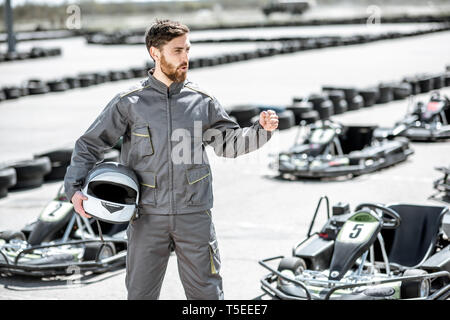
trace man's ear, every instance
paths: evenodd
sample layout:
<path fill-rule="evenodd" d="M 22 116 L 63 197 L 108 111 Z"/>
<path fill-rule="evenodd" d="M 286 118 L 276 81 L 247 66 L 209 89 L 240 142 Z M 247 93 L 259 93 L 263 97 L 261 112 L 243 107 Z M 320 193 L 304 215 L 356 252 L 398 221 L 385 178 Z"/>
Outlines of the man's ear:
<path fill-rule="evenodd" d="M 152 60 L 159 61 L 160 57 L 160 52 L 158 48 L 151 46 L 149 51 L 150 55 L 150 56 L 154 59 Z"/>

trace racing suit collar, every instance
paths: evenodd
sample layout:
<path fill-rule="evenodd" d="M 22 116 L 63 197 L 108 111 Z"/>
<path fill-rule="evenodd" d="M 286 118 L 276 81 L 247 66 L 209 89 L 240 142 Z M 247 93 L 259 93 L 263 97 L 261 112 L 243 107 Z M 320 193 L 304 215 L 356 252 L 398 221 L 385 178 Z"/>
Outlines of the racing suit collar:
<path fill-rule="evenodd" d="M 180 93 L 180 92 L 187 80 L 183 82 L 174 82 L 170 85 L 169 89 L 164 83 L 153 76 L 154 68 L 153 68 L 148 71 L 149 76 L 148 81 L 149 85 L 154 88 L 158 91 L 164 94 L 169 94 L 169 96 Z"/>

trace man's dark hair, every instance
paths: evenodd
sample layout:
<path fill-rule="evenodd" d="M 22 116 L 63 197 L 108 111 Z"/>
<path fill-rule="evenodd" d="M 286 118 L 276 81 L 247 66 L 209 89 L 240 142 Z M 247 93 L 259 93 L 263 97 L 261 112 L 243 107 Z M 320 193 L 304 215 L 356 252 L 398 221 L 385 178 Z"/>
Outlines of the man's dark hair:
<path fill-rule="evenodd" d="M 183 35 L 189 32 L 189 28 L 185 25 L 175 21 L 167 20 L 158 20 L 147 30 L 145 35 L 145 39 L 147 50 L 149 50 L 151 46 L 155 47 L 159 49 L 168 42 L 175 38 Z"/>

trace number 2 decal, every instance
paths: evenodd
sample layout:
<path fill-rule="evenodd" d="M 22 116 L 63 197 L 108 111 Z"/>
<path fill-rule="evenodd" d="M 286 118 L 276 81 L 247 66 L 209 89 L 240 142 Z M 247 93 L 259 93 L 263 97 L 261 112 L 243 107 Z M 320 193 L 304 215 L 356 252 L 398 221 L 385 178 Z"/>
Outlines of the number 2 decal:
<path fill-rule="evenodd" d="M 363 224 L 355 224 L 353 229 L 351 229 L 355 232 L 349 234 L 349 237 L 353 239 L 356 239 L 360 234 L 361 233 Z"/>

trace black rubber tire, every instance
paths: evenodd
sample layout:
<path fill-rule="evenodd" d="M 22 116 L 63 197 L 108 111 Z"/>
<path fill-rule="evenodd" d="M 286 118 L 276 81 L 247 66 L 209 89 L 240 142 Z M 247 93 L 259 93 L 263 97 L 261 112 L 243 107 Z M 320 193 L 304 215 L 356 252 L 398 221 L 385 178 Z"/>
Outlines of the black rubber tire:
<path fill-rule="evenodd" d="M 450 72 L 446 72 L 444 76 L 444 83 L 445 87 L 449 87 L 450 85 Z"/>
<path fill-rule="evenodd" d="M 358 110 L 364 107 L 364 100 L 362 96 L 357 94 L 349 101 L 350 100 L 346 99 L 348 106 L 348 111 L 354 110 Z"/>
<path fill-rule="evenodd" d="M 302 273 L 307 267 L 306 263 L 303 258 L 295 257 L 284 257 L 280 262 L 278 266 L 277 271 L 281 272 L 285 270 L 287 270 L 292 271 L 294 275 L 297 275 Z"/>
<path fill-rule="evenodd" d="M 50 91 L 55 92 L 61 92 L 70 89 L 70 87 L 68 83 L 64 80 L 50 80 L 52 81 L 47 81 L 46 83 L 49 88 Z"/>
<path fill-rule="evenodd" d="M 9 241 L 13 239 L 23 240 L 25 241 L 26 239 L 25 234 L 20 231 L 7 230 L 3 231 L 0 231 L 0 239 L 2 239 L 6 241 Z"/>
<path fill-rule="evenodd" d="M 259 109 L 254 105 L 237 105 L 239 106 L 234 106 L 229 112 L 229 116 L 234 116 L 237 120 L 238 123 L 241 127 L 251 125 L 251 120 L 254 116 L 258 115 Z"/>
<path fill-rule="evenodd" d="M 403 82 L 408 83 L 411 85 L 411 92 L 414 96 L 415 95 L 420 93 L 420 87 L 418 79 L 415 77 L 405 77 L 403 80 Z"/>
<path fill-rule="evenodd" d="M 277 114 L 278 116 L 279 123 L 278 124 L 278 130 L 285 130 L 290 128 L 295 125 L 295 116 L 293 111 L 289 110 L 286 110 Z"/>
<path fill-rule="evenodd" d="M 83 257 L 83 261 L 96 261 L 100 258 L 105 254 L 109 256 L 116 254 L 116 249 L 114 243 L 110 242 L 100 243 L 102 242 L 93 242 L 89 243 L 85 243 L 85 251 Z"/>
<path fill-rule="evenodd" d="M 434 90 L 437 90 L 443 88 L 445 85 L 445 79 L 444 74 L 437 74 L 439 75 L 434 75 L 432 78 L 432 85 Z"/>
<path fill-rule="evenodd" d="M 27 86 L 28 92 L 29 95 L 42 94 L 48 93 L 50 90 L 48 86 L 43 82 L 41 80 L 33 79 L 32 79 L 27 82 Z"/>
<path fill-rule="evenodd" d="M 89 74 L 90 75 L 85 74 L 81 74 L 78 76 L 78 80 L 80 84 L 80 87 L 88 87 L 90 86 L 95 85 L 95 78 L 94 76 Z"/>
<path fill-rule="evenodd" d="M 429 280 L 417 279 L 419 280 L 403 281 L 401 285 L 400 296 L 401 299 L 407 299 L 416 298 L 420 297 L 421 286 L 422 286 L 424 281 L 427 282 L 424 286 L 428 286 L 428 291 L 429 291 L 430 285 Z M 402 276 L 415 276 L 428 274 L 425 270 L 419 269 L 409 269 L 404 272 Z M 428 293 L 425 295 L 428 296 L 429 292 Z"/>
<path fill-rule="evenodd" d="M 11 86 L 7 87 L 4 87 L 3 89 L 5 96 L 6 99 L 16 99 L 22 96 L 22 93 L 20 88 L 16 86 Z"/>
<path fill-rule="evenodd" d="M 308 96 L 308 101 L 312 103 L 313 105 L 314 110 L 318 110 L 321 107 L 322 103 L 328 99 L 326 95 L 324 94 L 312 94 Z"/>
<path fill-rule="evenodd" d="M 342 114 L 348 111 L 348 105 L 346 100 L 345 99 L 341 99 L 341 100 L 334 102 L 333 101 L 334 113 L 335 115 Z"/>
<path fill-rule="evenodd" d="M 6 168 L 0 168 L 0 198 L 6 197 L 8 189 L 16 185 L 17 181 L 17 177 L 16 172 L 14 168 L 8 168 L 10 167 Z"/>
<path fill-rule="evenodd" d="M 68 147 L 66 148 L 60 148 L 53 150 L 48 151 L 38 154 L 34 156 L 35 158 L 48 157 L 52 163 L 57 162 L 70 163 L 72 154 L 73 153 L 73 149 L 72 147 Z"/>
<path fill-rule="evenodd" d="M 35 155 L 34 158 L 36 159 L 42 157 L 48 157 L 51 162 L 51 171 L 43 177 L 45 181 L 54 181 L 63 179 L 65 175 L 67 167 L 69 166 L 71 160 L 71 156 L 74 148 L 62 148 Z"/>
<path fill-rule="evenodd" d="M 315 110 L 314 110 L 304 113 L 301 114 L 301 123 L 303 120 L 306 124 L 310 124 L 315 123 L 318 119 L 319 121 L 319 113 Z"/>
<path fill-rule="evenodd" d="M 393 87 L 390 85 L 384 84 L 380 84 L 378 88 L 379 90 L 379 95 L 376 103 L 379 104 L 386 103 L 391 101 L 394 99 L 393 92 Z"/>
<path fill-rule="evenodd" d="M 421 76 L 417 78 L 419 79 L 418 80 L 420 88 L 420 93 L 426 93 L 432 90 L 433 90 L 433 86 L 432 77 L 428 76 Z"/>
<path fill-rule="evenodd" d="M 364 102 L 363 107 L 370 107 L 376 104 L 377 99 L 379 94 L 379 92 L 377 88 L 369 88 L 365 89 L 360 89 L 358 93 L 363 97 Z"/>
<path fill-rule="evenodd" d="M 322 120 L 326 120 L 330 118 L 334 113 L 334 109 L 333 102 L 330 100 L 324 100 L 318 109 L 315 109 L 318 111 L 320 119 Z"/>
<path fill-rule="evenodd" d="M 308 112 L 313 110 L 313 106 L 312 102 L 309 102 L 301 101 L 299 102 L 294 102 L 293 105 L 287 107 L 286 110 L 289 110 L 293 112 L 294 114 L 295 119 L 295 123 L 298 124 L 300 122 L 301 118 L 301 114 Z"/>
<path fill-rule="evenodd" d="M 73 89 L 81 87 L 79 78 L 73 77 L 65 77 L 64 79 L 67 83 L 70 89 Z"/>
<path fill-rule="evenodd" d="M 393 99 L 396 100 L 401 100 L 406 98 L 412 94 L 412 86 L 408 83 L 401 83 L 393 86 Z"/>
<path fill-rule="evenodd" d="M 332 90 L 327 92 L 328 99 L 330 99 L 333 103 L 338 102 L 342 100 L 345 100 L 345 95 L 344 91 L 340 90 Z"/>
<path fill-rule="evenodd" d="M 47 157 L 42 157 L 40 158 L 34 159 L 16 162 L 10 166 L 16 170 L 17 179 L 17 183 L 12 187 L 8 190 L 14 190 L 26 188 L 32 188 L 41 186 L 43 183 L 45 175 L 51 172 L 51 160 Z"/>

